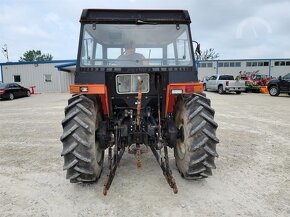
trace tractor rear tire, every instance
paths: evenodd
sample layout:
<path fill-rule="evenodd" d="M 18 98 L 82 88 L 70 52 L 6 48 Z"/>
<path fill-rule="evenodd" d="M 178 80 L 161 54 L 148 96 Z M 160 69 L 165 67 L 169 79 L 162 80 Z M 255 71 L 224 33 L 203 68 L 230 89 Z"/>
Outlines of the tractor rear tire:
<path fill-rule="evenodd" d="M 210 100 L 204 96 L 206 94 L 193 94 L 191 95 L 183 95 L 179 96 L 176 102 L 174 113 L 175 122 L 177 127 L 180 131 L 180 136 L 177 140 L 176 146 L 174 149 L 174 154 L 178 170 L 185 179 L 197 179 L 206 178 L 212 174 L 212 169 L 216 168 L 214 161 L 218 155 L 216 151 L 216 144 L 220 142 L 216 135 L 216 130 L 218 126 L 214 119 L 214 109 L 210 105 Z"/>
<path fill-rule="evenodd" d="M 98 129 L 100 120 L 100 110 L 99 112 L 100 105 L 83 95 L 76 95 L 68 100 L 68 105 L 65 109 L 65 118 L 62 122 L 63 130 L 63 135 L 60 137 L 63 144 L 63 150 L 61 154 L 64 158 L 64 164 L 63 169 L 68 171 L 66 177 L 71 183 L 82 182 L 94 182 L 100 177 L 102 170 L 104 158 L 104 150 L 101 149 L 99 143 L 96 139 L 96 130 Z"/>

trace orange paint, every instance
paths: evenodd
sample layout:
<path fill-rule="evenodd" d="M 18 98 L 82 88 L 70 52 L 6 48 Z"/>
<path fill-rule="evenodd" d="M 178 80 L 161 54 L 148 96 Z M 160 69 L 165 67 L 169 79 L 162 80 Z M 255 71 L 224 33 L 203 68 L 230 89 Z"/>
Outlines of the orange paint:
<path fill-rule="evenodd" d="M 269 94 L 269 92 L 267 86 L 261 86 L 261 93 L 265 94 Z"/>
<path fill-rule="evenodd" d="M 201 82 L 197 82 L 199 83 L 172 83 L 167 85 L 166 100 L 165 116 L 169 115 L 167 114 L 173 112 L 174 107 L 177 95 L 178 94 L 171 94 L 172 90 L 182 90 L 182 94 L 186 94 L 201 93 L 203 92 L 203 83 Z"/>
<path fill-rule="evenodd" d="M 105 115 L 109 115 L 108 95 L 108 94 L 106 85 L 100 84 L 73 84 L 71 85 L 70 86 L 70 93 L 73 94 L 90 94 L 99 95 L 101 100 L 103 111 Z M 80 89 L 82 87 L 87 87 L 89 91 L 85 92 L 81 92 Z"/>

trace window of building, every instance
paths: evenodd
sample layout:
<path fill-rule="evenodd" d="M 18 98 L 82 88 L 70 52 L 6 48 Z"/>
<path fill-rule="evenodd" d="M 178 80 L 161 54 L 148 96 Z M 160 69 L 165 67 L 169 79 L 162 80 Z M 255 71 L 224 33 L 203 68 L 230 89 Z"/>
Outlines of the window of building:
<path fill-rule="evenodd" d="M 200 67 L 201 66 L 203 68 L 207 67 L 206 66 L 206 63 L 201 63 Z"/>
<path fill-rule="evenodd" d="M 224 62 L 224 67 L 229 67 L 229 62 Z"/>
<path fill-rule="evenodd" d="M 241 67 L 241 62 L 235 62 L 235 67 Z"/>
<path fill-rule="evenodd" d="M 285 66 L 285 61 L 281 61 L 280 64 L 280 66 Z"/>
<path fill-rule="evenodd" d="M 52 78 L 51 74 L 45 74 L 44 76 L 45 82 L 52 82 Z"/>
<path fill-rule="evenodd" d="M 286 64 L 286 66 L 290 66 L 290 61 L 287 61 Z"/>
<path fill-rule="evenodd" d="M 218 67 L 223 67 L 223 62 L 219 62 L 218 65 Z"/>
<path fill-rule="evenodd" d="M 249 67 L 251 67 L 252 66 L 251 62 L 246 62 L 246 66 Z"/>
<path fill-rule="evenodd" d="M 258 62 L 258 66 L 263 66 L 263 62 Z"/>
<path fill-rule="evenodd" d="M 279 66 L 280 61 L 279 63 L 279 61 L 275 61 L 275 66 Z"/>
<path fill-rule="evenodd" d="M 212 68 L 213 67 L 213 63 L 207 63 L 207 67 Z"/>
<path fill-rule="evenodd" d="M 252 66 L 254 67 L 257 66 L 257 62 L 252 62 Z"/>
<path fill-rule="evenodd" d="M 264 66 L 269 66 L 269 62 L 264 62 Z"/>
<path fill-rule="evenodd" d="M 21 76 L 19 75 L 14 75 L 14 82 L 21 82 Z"/>

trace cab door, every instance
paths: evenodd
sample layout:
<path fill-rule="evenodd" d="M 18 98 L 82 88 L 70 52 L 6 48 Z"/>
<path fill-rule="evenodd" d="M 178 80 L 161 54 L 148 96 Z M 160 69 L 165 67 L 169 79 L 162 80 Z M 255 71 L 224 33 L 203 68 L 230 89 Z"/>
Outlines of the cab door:
<path fill-rule="evenodd" d="M 210 77 L 207 82 L 207 88 L 210 89 L 216 89 L 215 85 L 216 87 L 216 83 L 217 77 L 218 76 L 214 75 Z"/>
<path fill-rule="evenodd" d="M 14 84 L 9 84 L 8 89 L 10 94 L 11 92 L 13 94 L 15 98 L 18 97 L 19 97 L 20 92 L 20 88 L 16 85 Z"/>

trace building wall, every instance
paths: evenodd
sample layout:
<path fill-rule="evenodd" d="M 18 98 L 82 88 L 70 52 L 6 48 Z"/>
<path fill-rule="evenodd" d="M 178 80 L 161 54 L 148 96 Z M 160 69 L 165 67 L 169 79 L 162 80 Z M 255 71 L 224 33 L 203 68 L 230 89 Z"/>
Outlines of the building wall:
<path fill-rule="evenodd" d="M 25 87 L 36 86 L 36 93 L 61 92 L 67 92 L 70 84 L 74 82 L 74 75 L 75 74 L 61 71 L 59 71 L 55 66 L 59 65 L 64 62 L 56 61 L 50 61 L 52 62 L 43 63 L 39 62 L 33 63 L 23 63 L 25 64 L 17 63 L 7 63 L 2 65 L 3 82 L 7 83 L 11 82 L 15 82 L 14 75 L 20 75 L 20 82 L 16 82 L 17 83 Z M 48 78 L 51 77 L 51 82 L 45 81 L 45 78 Z"/>
<path fill-rule="evenodd" d="M 239 74 L 240 71 L 244 73 L 245 72 L 254 72 L 259 71 L 259 73 L 278 78 L 279 76 L 283 76 L 290 72 L 290 59 L 246 59 L 242 60 L 218 60 L 200 61 L 198 64 L 199 79 L 201 80 L 205 77 L 215 74 L 230 74 L 235 76 Z"/>

